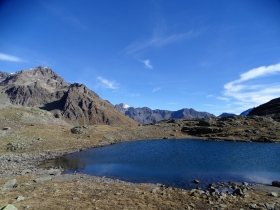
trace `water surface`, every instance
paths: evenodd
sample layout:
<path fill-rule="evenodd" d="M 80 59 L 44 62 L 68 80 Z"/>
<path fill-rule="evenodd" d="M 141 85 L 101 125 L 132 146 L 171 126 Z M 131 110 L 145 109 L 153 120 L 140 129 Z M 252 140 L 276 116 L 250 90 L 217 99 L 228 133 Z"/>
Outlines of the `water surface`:
<path fill-rule="evenodd" d="M 200 185 L 206 186 L 211 183 L 220 181 L 225 182 L 230 181 L 271 184 L 272 180 L 280 180 L 280 144 L 272 143 L 266 143 L 215 141 L 208 141 L 184 139 L 174 139 L 162 140 L 148 140 L 125 142 L 103 147 L 89 149 L 81 152 L 73 153 L 51 163 L 57 165 L 67 168 L 66 173 L 73 173 L 73 171 L 98 176 L 103 176 L 120 179 L 125 181 L 140 182 L 161 183 L 187 189 L 197 186 L 192 180 L 196 179 L 200 180 Z"/>

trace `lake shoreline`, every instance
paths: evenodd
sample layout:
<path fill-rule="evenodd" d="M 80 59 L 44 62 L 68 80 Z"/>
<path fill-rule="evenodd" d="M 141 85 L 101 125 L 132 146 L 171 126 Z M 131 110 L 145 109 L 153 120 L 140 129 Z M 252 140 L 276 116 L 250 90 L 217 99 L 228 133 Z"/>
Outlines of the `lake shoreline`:
<path fill-rule="evenodd" d="M 64 156 L 78 152 L 81 152 L 90 149 L 109 146 L 115 144 L 121 143 L 141 141 L 158 140 L 167 140 L 166 138 L 150 138 L 152 139 L 146 138 L 148 139 L 135 139 L 128 141 L 121 141 L 114 143 L 105 144 L 99 145 L 94 145 L 90 147 L 85 147 L 77 149 L 57 151 L 53 152 L 41 153 L 35 154 L 37 153 L 25 154 L 11 154 L 0 156 L 0 162 L 3 162 L 0 166 L 0 178 L 6 178 L 12 176 L 22 176 L 22 169 L 31 169 L 36 175 L 36 171 L 40 171 L 39 174 L 42 175 L 48 175 L 49 169 L 54 168 L 59 170 L 59 176 L 64 176 L 61 173 L 67 169 L 47 166 L 43 166 L 49 161 L 63 158 Z M 238 142 L 255 143 L 252 141 L 232 141 L 227 139 L 223 140 L 219 140 L 194 137 L 190 137 L 186 138 L 170 138 L 169 140 L 190 140 L 207 141 L 220 142 L 218 141 L 233 142 Z M 9 170 L 6 174 L 4 168 L 8 166 L 12 160 L 14 163 L 18 163 L 18 165 L 14 164 L 13 166 L 13 170 Z M 261 183 L 257 183 L 251 182 L 251 184 L 258 185 L 271 186 L 266 184 Z M 153 185 L 153 183 L 147 183 L 145 182 L 141 184 L 149 184 Z M 279 143 L 277 142 L 265 142 L 268 143 Z M 114 178 L 111 179 L 114 180 Z M 262 142 L 257 142 L 260 143 Z M 91 176 L 93 175 L 88 175 Z"/>

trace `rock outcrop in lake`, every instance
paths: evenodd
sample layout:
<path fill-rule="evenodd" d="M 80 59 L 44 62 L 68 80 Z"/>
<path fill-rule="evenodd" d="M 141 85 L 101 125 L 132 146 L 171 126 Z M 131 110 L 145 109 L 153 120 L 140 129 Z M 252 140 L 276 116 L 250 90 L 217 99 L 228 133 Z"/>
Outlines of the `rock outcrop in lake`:
<path fill-rule="evenodd" d="M 2 106 L 11 104 L 32 107 L 39 107 L 48 111 L 51 111 L 56 117 L 65 119 L 68 122 L 75 125 L 82 125 L 103 124 L 114 125 L 129 124 L 136 125 L 136 122 L 117 111 L 111 103 L 102 99 L 94 92 L 88 89 L 85 85 L 76 83 L 72 84 L 67 83 L 63 78 L 58 75 L 48 67 L 42 67 L 41 66 L 28 70 L 24 70 L 11 74 L 0 72 L 0 102 Z"/>
<path fill-rule="evenodd" d="M 160 110 L 159 109 L 153 110 L 147 107 L 137 108 L 131 107 L 122 103 L 115 105 L 116 110 L 117 109 L 123 113 L 127 116 L 137 121 L 142 124 L 154 123 L 162 120 L 171 119 L 175 119 L 196 118 L 203 118 L 214 117 L 214 115 L 207 112 L 200 112 L 193 109 L 187 109 L 187 108 L 176 111 Z"/>

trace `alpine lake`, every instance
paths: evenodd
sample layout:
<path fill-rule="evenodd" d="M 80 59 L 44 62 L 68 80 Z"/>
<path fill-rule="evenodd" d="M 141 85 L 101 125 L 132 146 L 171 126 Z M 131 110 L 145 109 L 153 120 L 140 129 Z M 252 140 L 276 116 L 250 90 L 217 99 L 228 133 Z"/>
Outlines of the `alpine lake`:
<path fill-rule="evenodd" d="M 165 185 L 188 189 L 200 186 L 206 186 L 212 183 L 223 182 L 241 182 L 271 184 L 272 180 L 280 180 L 280 144 L 276 143 L 241 142 L 219 141 L 211 141 L 188 139 L 156 139 L 152 140 L 142 140 L 118 143 L 102 147 L 93 148 L 63 156 L 62 158 L 49 161 L 43 166 L 60 166 L 66 169 L 63 173 L 77 173 L 118 179 L 131 182 L 160 183 Z M 199 180 L 199 183 L 194 183 L 194 180 Z"/>

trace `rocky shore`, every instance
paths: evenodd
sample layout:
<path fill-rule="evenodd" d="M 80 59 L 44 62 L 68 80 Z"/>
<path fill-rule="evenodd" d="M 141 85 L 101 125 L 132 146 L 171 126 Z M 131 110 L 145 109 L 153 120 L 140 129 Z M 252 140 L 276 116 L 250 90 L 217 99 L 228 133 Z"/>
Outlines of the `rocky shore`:
<path fill-rule="evenodd" d="M 214 183 L 204 188 L 185 190 L 159 184 L 137 184 L 101 177 L 97 177 L 81 174 L 71 175 L 61 174 L 62 168 L 50 168 L 44 169 L 37 166 L 47 160 L 57 158 L 62 155 L 92 147 L 102 146 L 122 141 L 159 138 L 195 138 L 227 140 L 274 142 L 279 142 L 279 122 L 266 117 L 236 117 L 183 120 L 167 120 L 155 124 L 142 126 L 111 126 L 101 125 L 83 126 L 73 129 L 73 126 L 68 125 L 62 120 L 54 118 L 46 112 L 37 109 L 13 107 L 8 109 L 0 109 L 0 199 L 0 209 L 239 209 L 280 209 L 280 203 L 279 198 L 280 188 L 275 186 L 253 185 L 246 183 Z"/>

